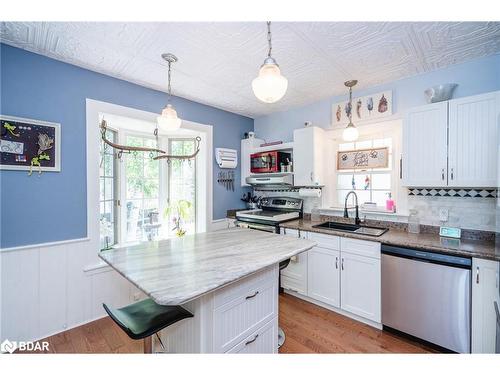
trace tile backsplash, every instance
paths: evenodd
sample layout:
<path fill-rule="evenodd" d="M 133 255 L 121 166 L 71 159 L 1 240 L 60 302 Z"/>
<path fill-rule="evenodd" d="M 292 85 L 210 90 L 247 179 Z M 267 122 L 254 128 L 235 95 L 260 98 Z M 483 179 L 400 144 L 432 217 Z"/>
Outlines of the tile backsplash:
<path fill-rule="evenodd" d="M 496 231 L 496 200 L 489 198 L 470 198 L 454 197 L 432 196 L 408 196 L 408 209 L 416 209 L 420 218 L 421 224 L 434 225 L 438 226 L 442 224 L 439 219 L 439 208 L 447 208 L 449 212 L 448 220 L 445 225 L 463 228 L 464 229 L 473 229 L 489 231 Z"/>
<path fill-rule="evenodd" d="M 448 220 L 445 225 L 469 229 L 487 231 L 498 231 L 497 220 L 500 211 L 496 208 L 497 199 L 489 197 L 490 198 L 451 196 L 421 196 L 407 195 L 407 209 L 417 209 L 421 224 L 426 225 L 438 226 L 442 225 L 439 219 L 439 209 L 444 208 L 448 209 Z M 360 216 L 368 219 L 401 222 L 407 223 L 407 213 L 398 212 L 394 215 L 361 212 Z M 269 192 L 257 191 L 257 195 L 274 196 L 286 196 L 299 197 L 297 192 Z M 315 203 L 320 203 L 320 200 L 316 198 L 304 198 L 304 213 L 310 213 Z M 342 216 L 342 211 L 338 210 L 326 209 L 322 207 L 321 213 L 336 216 Z"/>

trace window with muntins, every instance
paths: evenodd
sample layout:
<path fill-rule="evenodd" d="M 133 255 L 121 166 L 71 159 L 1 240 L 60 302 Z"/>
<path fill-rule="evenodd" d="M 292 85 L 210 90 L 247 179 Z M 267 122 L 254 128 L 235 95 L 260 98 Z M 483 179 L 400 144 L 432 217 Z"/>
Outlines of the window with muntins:
<path fill-rule="evenodd" d="M 183 161 L 176 159 L 172 159 L 169 166 L 169 171 L 168 202 L 169 204 L 181 201 L 181 200 L 189 202 L 190 206 L 186 213 L 186 217 L 182 218 L 183 226 L 187 234 L 192 234 L 196 232 L 195 218 L 196 206 L 196 158 L 189 161 Z M 195 139 L 191 138 L 187 139 L 177 139 L 173 138 L 169 140 L 169 149 L 171 154 L 176 155 L 189 155 L 195 152 Z M 172 233 L 173 223 L 171 220 L 168 225 L 170 234 Z"/>
<path fill-rule="evenodd" d="M 153 159 L 149 153 L 143 152 L 135 152 L 122 155 L 125 159 L 125 176 L 126 180 L 125 207 L 124 213 L 126 220 L 126 224 L 124 242 L 147 241 L 152 231 L 156 228 L 160 211 L 160 196 L 159 192 L 160 186 L 160 179 L 159 162 Z M 126 135 L 126 144 L 130 146 L 156 147 L 156 142 L 154 138 L 135 135 Z"/>
<path fill-rule="evenodd" d="M 339 151 L 358 150 L 367 149 L 377 147 L 389 147 L 389 159 L 388 168 L 365 169 L 343 170 L 337 171 L 337 203 L 340 207 L 344 205 L 346 195 L 349 191 L 354 190 L 358 196 L 359 205 L 370 202 L 376 203 L 378 209 L 384 209 L 389 193 L 392 193 L 392 171 L 393 165 L 392 156 L 393 142 L 392 138 L 384 137 L 339 144 Z M 349 206 L 353 202 L 348 202 Z"/>

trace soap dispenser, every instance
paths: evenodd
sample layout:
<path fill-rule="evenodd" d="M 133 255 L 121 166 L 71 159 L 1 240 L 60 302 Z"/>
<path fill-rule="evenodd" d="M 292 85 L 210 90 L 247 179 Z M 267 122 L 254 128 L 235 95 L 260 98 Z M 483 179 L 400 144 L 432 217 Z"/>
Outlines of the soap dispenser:
<path fill-rule="evenodd" d="M 386 210 L 390 212 L 394 212 L 395 208 L 394 200 L 392 199 L 392 195 L 389 191 L 388 196 L 388 197 L 386 201 Z"/>

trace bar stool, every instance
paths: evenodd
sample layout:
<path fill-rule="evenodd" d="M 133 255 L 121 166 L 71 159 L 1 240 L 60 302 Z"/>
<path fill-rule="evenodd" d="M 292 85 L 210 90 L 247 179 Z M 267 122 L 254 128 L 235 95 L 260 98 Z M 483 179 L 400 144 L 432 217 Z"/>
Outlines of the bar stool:
<path fill-rule="evenodd" d="M 144 339 L 144 353 L 149 354 L 153 352 L 152 343 L 152 335 L 155 333 L 163 350 L 166 350 L 158 334 L 159 331 L 177 322 L 186 318 L 190 318 L 194 316 L 192 313 L 180 306 L 166 306 L 157 304 L 151 299 L 146 299 L 119 309 L 110 308 L 105 303 L 103 306 L 107 313 L 118 326 L 131 338 L 135 340 Z"/>

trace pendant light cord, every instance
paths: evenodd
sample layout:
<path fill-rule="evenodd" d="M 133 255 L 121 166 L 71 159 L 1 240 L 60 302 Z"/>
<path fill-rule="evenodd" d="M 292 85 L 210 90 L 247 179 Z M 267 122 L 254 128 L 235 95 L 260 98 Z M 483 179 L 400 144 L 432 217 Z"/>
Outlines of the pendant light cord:
<path fill-rule="evenodd" d="M 168 61 L 168 103 L 170 103 L 171 95 L 171 63 L 172 62 Z"/>
<path fill-rule="evenodd" d="M 267 36 L 269 48 L 268 53 L 268 57 L 271 57 L 272 46 L 271 37 L 271 30 L 270 25 L 271 27 L 271 21 L 268 21 L 267 24 L 268 31 Z"/>
<path fill-rule="evenodd" d="M 349 117 L 349 121 L 351 124 L 352 120 L 352 87 L 349 87 L 349 102 L 350 106 Z"/>

